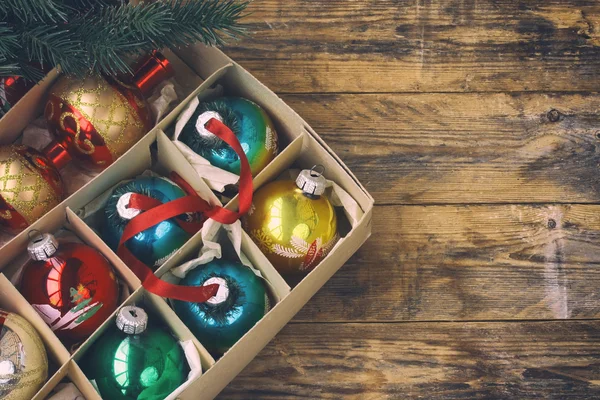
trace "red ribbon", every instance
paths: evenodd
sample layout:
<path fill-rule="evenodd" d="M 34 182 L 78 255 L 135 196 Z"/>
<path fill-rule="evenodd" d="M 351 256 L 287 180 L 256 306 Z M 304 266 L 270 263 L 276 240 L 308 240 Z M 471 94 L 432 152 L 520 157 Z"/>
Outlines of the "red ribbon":
<path fill-rule="evenodd" d="M 252 178 L 250 166 L 246 156 L 235 134 L 224 124 L 213 118 L 205 125 L 206 129 L 224 141 L 233 148 L 240 159 L 241 167 L 239 190 L 239 212 L 229 210 L 219 206 L 212 206 L 205 200 L 198 196 L 191 186 L 175 173 L 172 173 L 173 180 L 183 188 L 189 195 L 163 204 L 157 200 L 141 194 L 133 194 L 130 199 L 129 207 L 144 211 L 128 222 L 121 237 L 117 252 L 119 256 L 130 268 L 141 281 L 143 286 L 149 291 L 162 297 L 191 302 L 205 302 L 217 293 L 219 285 L 215 284 L 197 287 L 176 285 L 164 281 L 156 277 L 151 269 L 134 256 L 124 244 L 139 233 L 170 218 L 176 218 L 177 223 L 190 234 L 198 232 L 202 226 L 202 222 L 188 222 L 180 220 L 177 216 L 187 213 L 198 213 L 224 224 L 232 224 L 249 211 L 252 201 Z"/>

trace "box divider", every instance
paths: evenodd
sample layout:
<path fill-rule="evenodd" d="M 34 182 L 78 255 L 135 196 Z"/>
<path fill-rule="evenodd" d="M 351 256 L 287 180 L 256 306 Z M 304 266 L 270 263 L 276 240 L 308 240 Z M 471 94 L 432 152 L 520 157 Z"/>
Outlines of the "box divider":
<path fill-rule="evenodd" d="M 157 128 L 165 130 L 169 126 L 177 119 L 181 112 L 193 98 L 199 95 L 200 93 L 209 88 L 213 85 L 226 73 L 228 69 L 233 66 L 230 64 L 226 64 L 214 72 L 191 93 L 183 100 L 172 110 L 170 111 L 168 115 L 159 122 L 156 127 Z"/>
<path fill-rule="evenodd" d="M 68 366 L 68 373 L 67 375 L 70 379 L 76 386 L 86 399 L 84 400 L 102 400 L 102 399 L 94 387 L 91 383 L 87 378 L 79 366 L 74 360 L 70 360 Z"/>
<path fill-rule="evenodd" d="M 4 274 L 0 273 L 0 308 L 19 315 L 25 319 L 33 326 L 40 336 L 44 343 L 49 356 L 59 367 L 65 364 L 69 360 L 70 356 L 69 352 L 47 324 L 44 321 L 33 307 L 12 284 Z"/>
<path fill-rule="evenodd" d="M 69 361 L 68 361 L 60 367 L 46 382 L 34 396 L 31 400 L 44 400 L 53 389 L 67 376 L 69 365 Z"/>
<path fill-rule="evenodd" d="M 202 365 L 203 373 L 215 364 L 215 360 L 183 322 L 169 306 L 165 300 L 145 290 L 144 289 L 144 294 L 147 304 L 151 304 L 154 309 L 158 312 L 168 325 L 171 330 L 179 339 L 184 341 L 191 340 L 194 344 L 199 353 Z"/>
<path fill-rule="evenodd" d="M 260 270 L 264 278 L 269 282 L 273 289 L 274 289 L 277 303 L 286 297 L 291 292 L 291 288 L 254 242 L 244 230 L 242 230 L 242 251 L 252 263 L 254 267 Z"/>
<path fill-rule="evenodd" d="M 118 272 L 121 277 L 127 284 L 131 290 L 137 290 L 141 285 L 141 281 L 101 238 L 97 235 L 95 231 L 88 226 L 80 217 L 67 206 L 66 212 L 69 225 L 76 234 L 87 244 L 97 250 L 107 258 L 111 264 Z"/>

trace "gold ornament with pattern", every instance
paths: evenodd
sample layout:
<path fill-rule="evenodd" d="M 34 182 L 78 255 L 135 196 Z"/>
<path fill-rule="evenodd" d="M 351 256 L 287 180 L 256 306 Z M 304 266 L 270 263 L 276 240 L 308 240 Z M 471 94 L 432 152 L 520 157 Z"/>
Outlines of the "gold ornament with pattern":
<path fill-rule="evenodd" d="M 62 201 L 63 195 L 63 185 L 59 173 L 49 160 L 41 153 L 31 148 L 22 145 L 0 146 L 0 226 L 3 230 L 16 234 L 50 211 Z"/>
<path fill-rule="evenodd" d="M 0 398 L 4 400 L 30 400 L 44 384 L 48 375 L 48 362 L 46 350 L 38 333 L 28 321 L 16 314 L 0 311 Z"/>

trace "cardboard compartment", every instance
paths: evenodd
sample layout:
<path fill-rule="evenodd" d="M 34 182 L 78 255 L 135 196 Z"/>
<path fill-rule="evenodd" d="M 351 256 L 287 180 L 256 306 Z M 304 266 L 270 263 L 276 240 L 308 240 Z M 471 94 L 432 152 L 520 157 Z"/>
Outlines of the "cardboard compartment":
<path fill-rule="evenodd" d="M 154 319 L 154 323 L 160 326 L 166 327 L 180 342 L 190 341 L 193 345 L 193 350 L 197 352 L 203 371 L 208 370 L 216 363 L 208 352 L 179 319 L 163 299 L 148 292 L 144 289 L 140 287 L 122 306 L 133 305 L 143 308 L 148 314 L 149 320 Z M 81 369 L 82 365 L 82 360 L 86 355 L 90 348 L 107 329 L 111 329 L 115 323 L 116 315 L 120 310 L 117 310 L 110 319 L 103 324 L 73 355 L 72 360 L 76 362 Z M 101 398 L 96 391 L 85 396 L 87 400 L 100 400 Z M 187 386 L 192 382 L 186 382 Z"/>
<path fill-rule="evenodd" d="M 57 386 L 67 384 L 75 385 L 75 388 L 86 398 L 90 398 L 95 395 L 95 390 L 94 388 L 74 361 L 70 360 L 59 369 L 36 395 L 32 400 L 45 400 L 50 399 L 55 395 L 58 390 Z"/>

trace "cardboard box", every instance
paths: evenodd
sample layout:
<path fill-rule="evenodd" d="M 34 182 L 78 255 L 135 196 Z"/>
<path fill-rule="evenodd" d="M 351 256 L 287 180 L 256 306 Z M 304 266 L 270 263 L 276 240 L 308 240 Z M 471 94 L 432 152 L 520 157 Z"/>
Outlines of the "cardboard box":
<path fill-rule="evenodd" d="M 73 231 L 85 242 L 99 250 L 108 258 L 132 292 L 126 303 L 144 298 L 158 312 L 176 336 L 182 339 L 192 339 L 201 356 L 204 373 L 180 395 L 178 399 L 210 399 L 215 397 L 257 354 L 323 285 L 357 250 L 370 235 L 373 199 L 352 173 L 306 122 L 272 92 L 241 67 L 217 49 L 198 45 L 165 55 L 175 64 L 179 79 L 200 84 L 148 134 L 112 165 L 26 230 L 0 249 L 0 303 L 0 307 L 18 313 L 33 323 L 44 340 L 55 372 L 34 399 L 43 399 L 57 383 L 66 377 L 76 384 L 88 400 L 100 398 L 78 366 L 88 347 L 114 319 L 114 315 L 75 352 L 70 353 L 61 343 L 9 281 L 15 269 L 14 260 L 25 252 L 30 228 L 52 233 L 65 226 Z M 275 178 L 290 166 L 310 168 L 314 164 L 325 165 L 327 179 L 334 181 L 353 197 L 360 208 L 360 217 L 327 257 L 311 272 L 292 287 L 277 272 L 247 234 L 243 234 L 242 243 L 243 251 L 271 284 L 275 305 L 259 322 L 218 361 L 213 359 L 163 300 L 145 291 L 139 280 L 78 215 L 78 211 L 121 180 L 136 176 L 151 166 L 151 146 L 157 146 L 159 163 L 156 168 L 164 173 L 174 169 L 203 197 L 215 205 L 218 200 L 167 136 L 181 110 L 194 96 L 201 95 L 216 83 L 223 85 L 228 95 L 237 95 L 251 99 L 263 107 L 274 121 L 282 146 L 278 157 L 254 179 L 255 190 Z M 0 122 L 0 141 L 5 144 L 14 141 L 28 122 L 40 114 L 46 92 L 57 75 L 53 71 L 41 84 L 27 94 Z M 198 232 L 155 273 L 160 277 L 173 267 L 195 256 L 203 242 Z M 227 207 L 234 208 L 238 199 L 233 199 Z"/>

